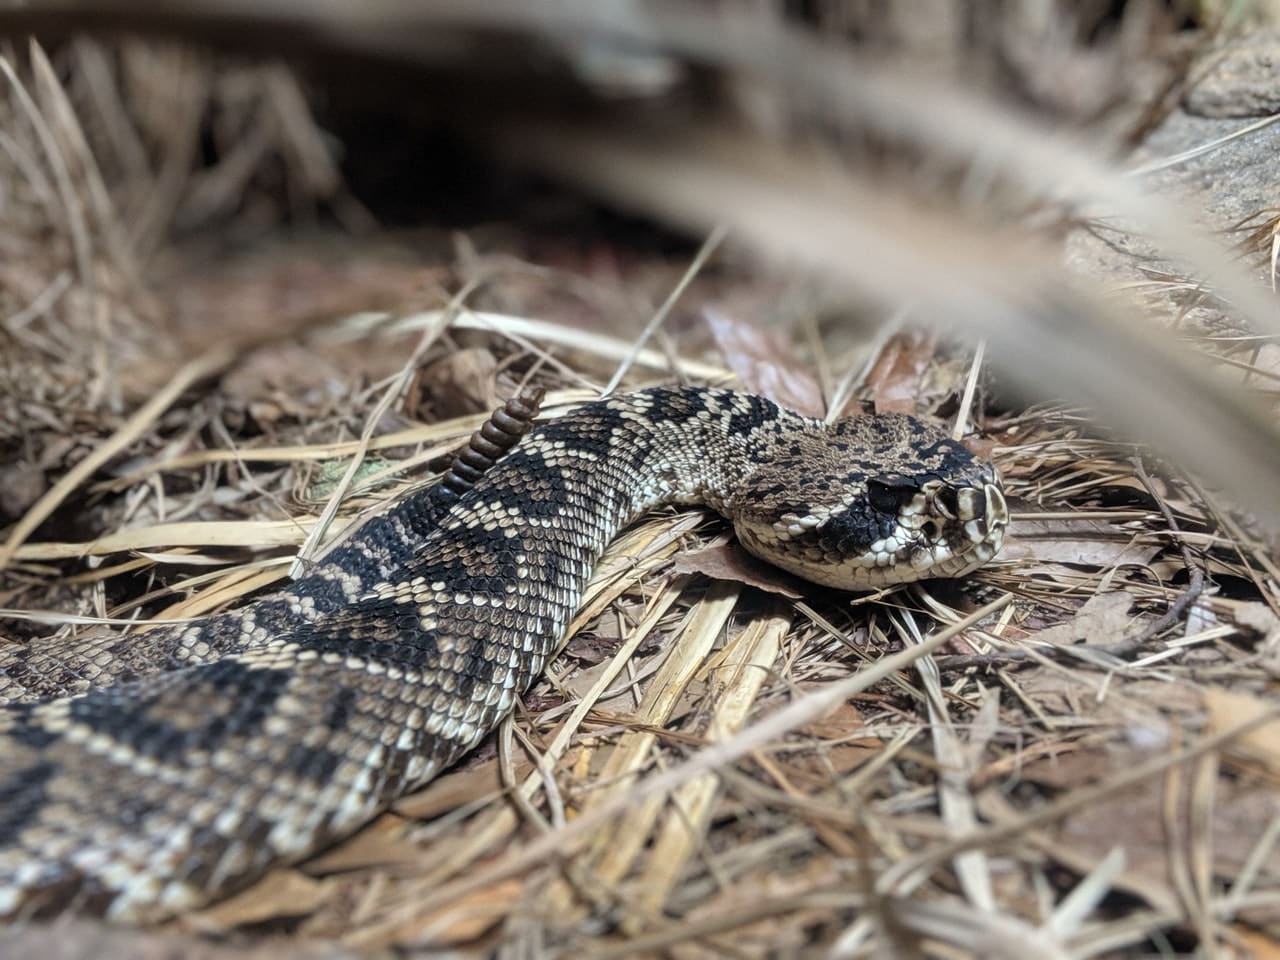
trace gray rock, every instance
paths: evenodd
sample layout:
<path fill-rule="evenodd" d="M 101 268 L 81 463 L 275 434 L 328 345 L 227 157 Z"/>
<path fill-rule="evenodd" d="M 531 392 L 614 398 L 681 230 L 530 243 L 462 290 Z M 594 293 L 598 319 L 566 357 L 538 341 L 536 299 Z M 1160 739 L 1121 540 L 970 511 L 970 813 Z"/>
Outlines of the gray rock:
<path fill-rule="evenodd" d="M 1175 201 L 1203 230 L 1220 233 L 1222 243 L 1239 245 L 1253 229 L 1275 215 L 1275 184 L 1280 181 L 1280 123 L 1252 130 L 1255 124 L 1238 118 L 1263 101 L 1263 43 L 1250 43 L 1254 68 L 1248 83 L 1239 84 L 1230 95 L 1224 79 L 1211 85 L 1214 105 L 1226 115 L 1217 117 L 1194 115 L 1185 108 L 1174 109 L 1130 158 L 1135 168 L 1172 158 L 1242 130 L 1248 131 L 1206 152 L 1136 177 L 1144 189 Z M 1243 333 L 1240 324 L 1188 279 L 1187 267 L 1166 260 L 1139 235 L 1128 230 L 1124 224 L 1075 230 L 1066 243 L 1067 266 L 1114 283 L 1141 284 L 1148 289 L 1144 299 L 1153 312 L 1176 318 L 1184 328 L 1215 336 Z M 1256 265 L 1259 278 L 1269 284 L 1267 257 L 1256 251 L 1241 251 L 1241 255 Z M 1264 31 L 1276 56 L 1275 63 L 1280 64 L 1280 31 Z M 1236 80 L 1245 80 L 1244 58 L 1231 59 Z M 1269 92 L 1280 110 L 1280 83 L 1273 78 Z"/>
<path fill-rule="evenodd" d="M 1257 29 L 1232 41 L 1228 47 L 1211 55 L 1202 67 L 1204 74 L 1196 81 L 1183 99 L 1188 112 L 1209 118 L 1264 116 L 1280 111 L 1280 28 Z"/>

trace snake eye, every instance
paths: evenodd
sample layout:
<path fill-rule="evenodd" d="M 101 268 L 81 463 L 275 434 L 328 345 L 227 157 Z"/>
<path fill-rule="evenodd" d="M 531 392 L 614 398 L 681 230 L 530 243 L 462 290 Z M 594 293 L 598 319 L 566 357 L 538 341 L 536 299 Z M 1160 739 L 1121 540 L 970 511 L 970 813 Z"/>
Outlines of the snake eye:
<path fill-rule="evenodd" d="M 878 512 L 893 516 L 897 514 L 901 505 L 915 495 L 915 487 L 896 486 L 875 480 L 869 480 L 867 487 L 869 504 Z"/>

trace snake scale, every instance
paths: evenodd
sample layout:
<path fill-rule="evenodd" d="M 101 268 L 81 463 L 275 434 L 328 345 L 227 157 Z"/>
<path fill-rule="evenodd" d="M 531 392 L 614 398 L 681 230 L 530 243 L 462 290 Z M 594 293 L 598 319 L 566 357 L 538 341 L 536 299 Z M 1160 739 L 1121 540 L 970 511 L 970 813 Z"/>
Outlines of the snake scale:
<path fill-rule="evenodd" d="M 356 829 L 405 792 L 425 783 L 479 743 L 511 708 L 562 640 L 593 568 L 615 533 L 642 513 L 662 504 L 702 503 L 731 519 L 740 540 L 752 552 L 818 584 L 852 591 L 923 578 L 960 576 L 992 558 L 1001 546 L 1008 515 L 995 469 L 929 425 L 902 415 L 851 418 L 826 426 L 757 396 L 707 388 L 656 388 L 590 403 L 545 424 L 464 476 L 407 496 L 283 591 L 219 615 L 131 635 L 78 638 L 65 646 L 0 647 L 0 830 L 0 918 L 16 919 L 72 909 L 130 923 L 154 922 L 242 889 L 273 864 L 295 862 Z"/>

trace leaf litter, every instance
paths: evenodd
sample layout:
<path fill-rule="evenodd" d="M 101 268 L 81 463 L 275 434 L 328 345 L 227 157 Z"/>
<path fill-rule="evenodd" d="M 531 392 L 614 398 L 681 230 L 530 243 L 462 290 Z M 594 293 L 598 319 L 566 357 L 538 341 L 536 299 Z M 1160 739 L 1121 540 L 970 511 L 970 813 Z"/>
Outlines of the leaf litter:
<path fill-rule="evenodd" d="M 1053 405 L 1007 414 L 980 405 L 967 442 L 993 451 L 1016 511 L 1008 550 L 964 586 L 909 587 L 853 600 L 744 563 L 717 521 L 670 511 L 647 519 L 619 538 L 596 574 L 563 656 L 526 696 L 512 729 L 340 845 L 170 927 L 249 943 L 333 943 L 335 951 L 491 950 L 515 942 L 608 957 L 648 950 L 683 957 L 828 949 L 830 953 L 1085 957 L 1175 941 L 1242 945 L 1264 958 L 1280 944 L 1280 738 L 1274 692 L 1280 654 L 1273 561 L 1264 538 L 1225 500 L 1156 463 L 1134 464 L 1134 445 L 1099 434 L 1079 412 Z M 755 389 L 819 417 L 831 399 L 810 341 L 763 330 L 718 307 L 715 287 L 695 275 L 683 310 L 706 319 L 633 352 L 627 326 L 603 333 L 536 316 L 538 304 L 571 302 L 582 316 L 603 317 L 627 292 L 519 260 L 483 261 L 464 251 L 430 274 L 368 254 L 341 277 L 282 263 L 258 270 L 240 334 L 203 348 L 165 318 L 166 308 L 110 239 L 124 213 L 93 203 L 89 219 L 62 220 L 46 258 L 6 268 L 7 331 L 28 369 L 6 385 L 5 404 L 31 426 L 21 446 L 6 431 L 5 559 L 0 592 L 18 642 L 51 610 L 136 618 L 192 616 L 230 605 L 280 579 L 355 455 L 378 453 L 348 485 L 326 538 L 438 472 L 496 400 L 526 381 L 548 387 L 547 418 L 589 397 L 630 356 L 628 386 L 683 375 Z M 933 334 L 903 333 L 880 342 L 853 385 L 857 399 L 880 409 L 953 410 L 964 385 Z M 133 68 L 174 70 L 185 98 L 217 97 L 218 74 L 185 55 L 126 47 Z M 240 167 L 187 184 L 168 216 L 208 217 L 253 176 Z M 55 74 L 37 57 L 37 96 L 69 149 L 84 140 Z M 1188 553 L 1212 584 L 1157 636 L 1144 635 L 1189 589 Z M 231 274 L 204 275 L 206 305 L 250 289 Z M 112 304 L 111 352 L 92 347 L 104 301 Z M 77 190 L 97 197 L 95 165 L 79 153 Z M 287 101 L 272 72 L 238 78 Z M 311 171 L 313 195 L 344 204 L 331 181 Z M 345 372 L 334 350 L 355 345 L 363 373 Z M 862 689 L 858 674 L 886 661 L 897 667 Z M 28 210 L 49 203 L 48 184 L 29 183 Z M 294 125 L 289 157 L 317 131 Z M 150 137 L 182 135 L 151 123 Z M 387 394 L 397 375 L 412 386 Z"/>

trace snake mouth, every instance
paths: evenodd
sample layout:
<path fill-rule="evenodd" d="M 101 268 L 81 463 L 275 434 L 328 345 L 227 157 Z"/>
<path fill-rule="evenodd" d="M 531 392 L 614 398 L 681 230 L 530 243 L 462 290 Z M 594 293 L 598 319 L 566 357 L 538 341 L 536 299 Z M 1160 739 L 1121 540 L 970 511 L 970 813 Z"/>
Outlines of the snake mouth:
<path fill-rule="evenodd" d="M 985 472 L 970 483 L 952 484 L 934 479 L 910 491 L 897 487 L 900 498 L 893 516 L 874 539 L 863 539 L 849 529 L 851 520 L 835 515 L 785 516 L 782 523 L 765 526 L 735 522 L 741 542 L 748 550 L 793 573 L 820 584 L 846 590 L 868 590 L 910 581 L 964 576 L 991 560 L 1000 551 L 1009 519 L 1007 503 L 993 472 Z"/>
<path fill-rule="evenodd" d="M 933 511 L 945 517 L 954 525 L 958 525 L 966 539 L 973 544 L 980 544 L 994 537 L 1003 538 L 1003 532 L 1009 521 L 1008 508 L 1001 488 L 995 482 L 987 482 L 981 487 L 967 487 L 959 489 L 945 487 L 935 492 L 928 502 Z"/>
<path fill-rule="evenodd" d="M 1001 488 L 993 476 L 978 485 L 954 486 L 938 480 L 925 484 L 911 503 L 904 506 L 899 518 L 900 525 L 909 531 L 905 551 L 900 551 L 899 564 L 911 572 L 893 575 L 895 582 L 928 578 L 950 578 L 965 575 L 991 560 L 1001 548 L 1009 518 L 1007 505 Z"/>
<path fill-rule="evenodd" d="M 991 560 L 1001 549 L 1009 519 L 1008 506 L 1000 486 L 994 480 L 981 486 L 939 490 L 926 497 L 934 514 L 946 518 L 940 527 L 935 521 L 932 532 L 927 520 L 921 528 L 927 540 L 911 552 L 910 563 L 919 576 L 946 577 L 962 576 Z"/>

